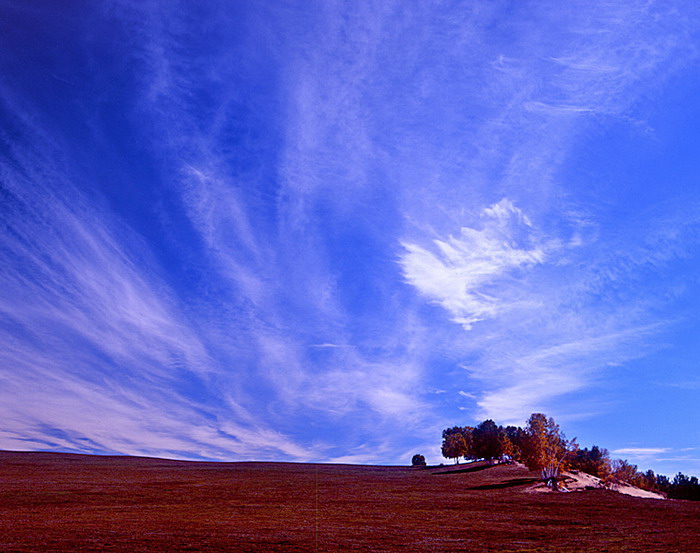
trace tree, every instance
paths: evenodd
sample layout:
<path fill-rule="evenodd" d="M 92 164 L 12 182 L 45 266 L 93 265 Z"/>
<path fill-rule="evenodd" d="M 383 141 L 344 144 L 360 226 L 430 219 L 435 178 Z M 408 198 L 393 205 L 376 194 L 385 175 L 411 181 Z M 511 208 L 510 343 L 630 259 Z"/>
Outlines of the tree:
<path fill-rule="evenodd" d="M 475 458 L 481 458 L 489 460 L 499 459 L 506 455 L 512 454 L 512 445 L 508 439 L 503 427 L 497 426 L 494 421 L 489 419 L 482 422 L 473 430 L 473 454 Z"/>
<path fill-rule="evenodd" d="M 621 460 L 617 459 L 612 462 L 611 467 L 611 476 L 608 480 L 613 484 L 629 483 L 633 484 L 635 478 L 638 472 L 637 470 L 637 466 L 631 464 L 626 460 Z"/>
<path fill-rule="evenodd" d="M 577 448 L 575 440 L 567 441 L 565 437 L 560 431 L 559 427 L 550 416 L 550 419 L 541 413 L 533 413 L 528 420 L 525 432 L 524 447 L 522 453 L 523 460 L 530 470 L 540 470 L 544 481 L 553 488 L 557 489 L 557 481 L 560 471 L 567 468 L 567 457 Z"/>
<path fill-rule="evenodd" d="M 424 456 L 420 454 L 415 454 L 412 458 L 412 463 L 411 461 L 412 466 L 417 467 L 425 467 L 426 465 L 426 461 Z"/>
<path fill-rule="evenodd" d="M 664 492 L 668 492 L 671 486 L 670 478 L 664 475 L 658 474 L 656 476 L 656 485 L 657 489 Z"/>
<path fill-rule="evenodd" d="M 514 426 L 507 426 L 504 430 L 505 436 L 507 440 L 506 444 L 508 451 L 505 452 L 510 458 L 516 461 L 522 461 L 522 453 L 525 447 L 525 441 L 527 437 L 526 433 L 522 428 Z"/>
<path fill-rule="evenodd" d="M 611 462 L 609 456 L 608 450 L 594 445 L 590 450 L 587 448 L 579 449 L 572 454 L 570 462 L 570 467 L 600 478 L 604 480 L 608 479 L 611 473 Z"/>
<path fill-rule="evenodd" d="M 475 428 L 470 426 L 466 426 L 461 428 L 461 433 L 465 441 L 466 445 L 465 452 L 463 456 L 465 460 L 469 460 L 477 458 L 474 451 L 474 434 Z"/>
<path fill-rule="evenodd" d="M 469 456 L 470 452 L 471 438 L 471 427 L 454 427 L 443 430 L 442 455 L 446 458 L 454 459 L 457 464 L 459 462 L 459 458 Z"/>
<path fill-rule="evenodd" d="M 653 470 L 647 470 L 645 473 L 639 472 L 636 474 L 633 480 L 633 484 L 639 488 L 651 491 L 658 491 L 658 486 L 657 477 Z"/>
<path fill-rule="evenodd" d="M 668 496 L 674 499 L 696 500 L 700 500 L 700 483 L 697 477 L 684 475 L 685 474 L 679 472 L 670 484 L 668 492 Z"/>
<path fill-rule="evenodd" d="M 458 464 L 460 456 L 466 459 L 473 459 L 472 446 L 473 442 L 472 433 L 474 429 L 470 426 L 453 426 L 442 431 L 442 456 L 450 459 L 454 459 Z"/>

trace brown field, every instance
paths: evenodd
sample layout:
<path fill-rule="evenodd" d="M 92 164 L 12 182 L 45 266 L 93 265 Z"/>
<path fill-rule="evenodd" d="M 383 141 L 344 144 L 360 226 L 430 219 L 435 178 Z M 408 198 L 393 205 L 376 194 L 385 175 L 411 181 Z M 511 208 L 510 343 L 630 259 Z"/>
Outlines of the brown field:
<path fill-rule="evenodd" d="M 356 552 L 489 552 L 700 552 L 700 503 L 641 499 L 601 490 L 562 494 L 525 493 L 536 476 L 517 466 L 452 466 L 424 468 L 266 463 L 198 463 L 122 457 L 100 457 L 64 454 L 0 452 L 0 552 L 185 552 Z"/>

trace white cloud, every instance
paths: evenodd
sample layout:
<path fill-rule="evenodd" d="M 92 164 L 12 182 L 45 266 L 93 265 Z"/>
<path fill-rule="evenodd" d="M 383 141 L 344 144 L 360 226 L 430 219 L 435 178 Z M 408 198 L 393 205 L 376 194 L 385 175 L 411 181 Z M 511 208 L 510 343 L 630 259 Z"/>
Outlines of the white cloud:
<path fill-rule="evenodd" d="M 11 428 L 0 433 L 0 448 L 38 447 L 194 458 L 317 458 L 320 450 L 302 446 L 281 432 L 271 429 L 264 413 L 252 415 L 245 394 L 228 403 L 232 378 L 219 350 L 215 355 L 209 348 L 215 329 L 205 316 L 194 322 L 191 317 L 202 313 L 186 309 L 163 276 L 163 270 L 143 240 L 118 218 L 87 199 L 69 179 L 81 179 L 81 171 L 53 160 L 62 158 L 48 139 L 27 124 L 23 129 L 34 136 L 35 150 L 14 144 L 16 167 L 3 164 L 3 220 L 7 231 L 0 239 L 0 261 L 4 269 L 0 278 L 0 312 L 2 316 L 0 360 L 0 412 L 4 421 L 12 421 Z M 200 201 L 200 212 L 213 209 L 214 199 Z M 269 355 L 278 355 L 270 343 Z M 223 201 L 224 208 L 234 205 Z"/>
<path fill-rule="evenodd" d="M 313 344 L 308 347 L 314 348 L 325 349 L 337 349 L 350 348 L 354 346 L 349 345 L 337 344 L 327 343 L 323 343 L 321 344 Z"/>
<path fill-rule="evenodd" d="M 616 455 L 625 455 L 633 457 L 645 457 L 657 455 L 670 451 L 670 448 L 642 448 L 633 447 L 629 448 L 624 448 L 616 449 L 611 452 Z"/>
<path fill-rule="evenodd" d="M 183 244 L 182 261 L 202 284 L 179 297 L 169 288 L 137 234 L 53 178 L 59 169 L 69 179 L 82 174 L 80 168 L 56 167 L 64 154 L 55 147 L 43 158 L 16 152 L 30 178 L 16 183 L 30 208 L 27 222 L 19 212 L 13 222 L 27 243 L 13 243 L 11 254 L 31 262 L 32 270 L 0 293 L 4 313 L 19 323 L 3 342 L 3 367 L 15 367 L 4 393 L 11 399 L 32 391 L 33 402 L 7 401 L 3 415 L 29 434 L 49 435 L 21 421 L 56 422 L 70 435 L 54 439 L 67 446 L 81 436 L 120 451 L 146 451 L 139 441 L 172 451 L 193 447 L 205 455 L 286 456 L 308 459 L 326 450 L 303 429 L 311 416 L 322 424 L 351 419 L 355 431 L 345 459 L 375 460 L 393 454 L 384 436 L 400 425 L 399 439 L 413 439 L 433 414 L 424 390 L 449 391 L 431 398 L 447 403 L 455 390 L 489 417 L 515 419 L 548 405 L 559 395 L 579 391 L 643 351 L 650 332 L 642 301 L 604 302 L 596 298 L 651 255 L 620 240 L 608 248 L 589 231 L 598 224 L 558 173 L 581 132 L 609 118 L 632 122 L 628 107 L 666 79 L 694 46 L 683 11 L 662 3 L 615 2 L 577 6 L 576 13 L 533 4 L 527 18 L 492 33 L 504 20 L 498 4 L 486 2 L 452 13 L 425 3 L 397 16 L 397 5 L 363 6 L 349 3 L 295 10 L 217 10 L 204 38 L 190 27 L 188 12 L 163 2 L 120 0 L 109 5 L 127 39 L 124 68 L 136 68 L 118 111 L 126 130 L 131 116 L 153 159 L 138 160 L 169 184 L 168 199 L 186 214 L 182 222 L 202 245 Z M 423 319 L 422 297 L 437 305 L 469 332 Z M 371 308 L 361 312 L 357 295 L 345 294 L 361 275 L 372 290 Z M 207 389 L 209 405 L 185 394 L 189 376 Z M 110 434 L 79 415 L 99 419 L 100 409 L 122 430 Z M 393 260 L 400 238 L 402 276 L 421 296 L 411 298 Z M 245 21 L 247 33 L 227 33 L 228 16 Z M 25 340 L 28 333 L 44 347 L 28 359 Z M 98 129 L 99 143 L 107 149 L 113 129 Z M 466 360 L 453 382 L 444 366 Z M 20 126 L 51 119 L 30 112 Z M 27 104 L 2 95 L 14 113 Z M 675 236 L 646 250 L 667 251 Z M 338 260 L 355 255 L 355 274 Z M 12 272 L 12 256 L 2 259 L 5 275 Z M 386 263 L 368 264 L 367 249 Z M 104 109 L 86 101 L 86 115 Z M 276 428 L 292 430 L 308 447 Z M 98 117 L 83 124 L 94 129 L 102 123 Z M 468 214 L 484 206 L 477 221 Z"/>
<path fill-rule="evenodd" d="M 478 418 L 490 418 L 511 424 L 521 424 L 531 412 L 548 412 L 547 405 L 551 398 L 576 391 L 585 386 L 587 382 L 581 375 L 556 369 L 544 370 L 534 367 L 523 374 L 513 377 L 515 384 L 511 386 L 505 386 L 494 391 L 484 393 L 483 398 L 478 401 L 479 413 Z"/>
<path fill-rule="evenodd" d="M 450 237 L 445 240 L 434 240 L 435 249 L 432 251 L 412 243 L 402 243 L 406 253 L 400 258 L 406 280 L 423 295 L 440 305 L 450 313 L 453 321 L 468 329 L 476 322 L 491 317 L 514 305 L 500 295 L 498 290 L 490 286 L 516 269 L 542 263 L 545 258 L 545 246 L 536 239 L 527 216 L 506 198 L 482 211 L 484 222 L 482 230 L 463 226 L 458 237 Z"/>

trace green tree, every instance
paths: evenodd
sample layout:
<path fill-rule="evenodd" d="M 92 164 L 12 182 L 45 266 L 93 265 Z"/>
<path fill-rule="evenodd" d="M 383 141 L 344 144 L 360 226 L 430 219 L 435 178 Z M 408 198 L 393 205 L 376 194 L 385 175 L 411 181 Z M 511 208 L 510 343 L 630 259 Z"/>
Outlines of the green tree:
<path fill-rule="evenodd" d="M 476 459 L 477 457 L 474 451 L 474 436 L 475 428 L 470 426 L 466 426 L 461 428 L 461 433 L 464 438 L 466 444 L 466 448 L 465 452 L 463 456 L 465 460 Z"/>
<path fill-rule="evenodd" d="M 656 475 L 653 470 L 648 470 L 645 472 L 637 472 L 630 482 L 633 485 L 639 488 L 646 490 L 653 491 L 657 491 L 657 479 Z"/>

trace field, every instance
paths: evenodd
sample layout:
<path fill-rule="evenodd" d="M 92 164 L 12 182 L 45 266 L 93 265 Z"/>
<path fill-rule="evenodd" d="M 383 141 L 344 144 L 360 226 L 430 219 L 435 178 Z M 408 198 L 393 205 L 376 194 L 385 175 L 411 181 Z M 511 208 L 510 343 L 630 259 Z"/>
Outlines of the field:
<path fill-rule="evenodd" d="M 700 552 L 700 503 L 643 499 L 600 490 L 564 494 L 526 493 L 537 476 L 517 466 L 461 465 L 429 468 L 263 463 L 198 463 L 122 457 L 100 457 L 64 454 L 0 452 L 0 552 L 153 552 L 217 551 L 236 552 L 489 552 Z"/>

